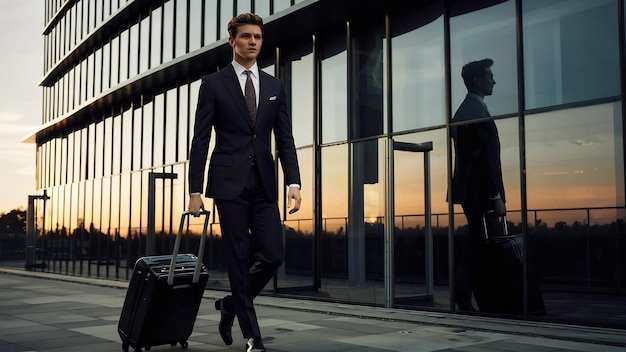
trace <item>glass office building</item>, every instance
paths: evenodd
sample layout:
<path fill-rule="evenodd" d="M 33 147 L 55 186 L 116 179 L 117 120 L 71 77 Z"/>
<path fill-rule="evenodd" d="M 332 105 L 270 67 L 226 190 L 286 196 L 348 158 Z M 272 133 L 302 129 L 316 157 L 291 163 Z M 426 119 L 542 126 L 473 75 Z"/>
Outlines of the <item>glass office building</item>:
<path fill-rule="evenodd" d="M 494 59 L 495 89 L 485 100 L 500 135 L 509 233 L 524 234 L 523 275 L 517 279 L 524 289 L 535 271 L 542 290 L 547 314 L 536 315 L 526 306 L 514 319 L 626 328 L 626 259 L 624 153 L 624 94 L 626 87 L 624 0 L 411 0 L 332 1 L 324 0 L 45 0 L 43 102 L 41 126 L 24 140 L 36 144 L 36 187 L 29 205 L 32 250 L 26 266 L 63 274 L 128 280 L 137 257 L 169 253 L 188 199 L 188 155 L 201 76 L 220 70 L 233 59 L 225 24 L 236 14 L 253 11 L 265 19 L 264 43 L 259 62 L 261 69 L 280 78 L 286 87 L 302 175 L 303 206 L 297 214 L 287 214 L 284 186 L 279 201 L 283 221 L 286 260 L 264 294 L 416 310 L 456 312 L 453 302 L 454 262 L 467 229 L 461 207 L 446 202 L 455 156 L 450 139 L 451 118 L 467 92 L 459 73 L 464 63 L 485 58 Z M 212 211 L 204 261 L 211 273 L 209 289 L 228 290 L 218 217 L 209 198 L 204 203 Z M 183 227 L 183 251 L 196 252 L 202 225 L 200 218 Z"/>

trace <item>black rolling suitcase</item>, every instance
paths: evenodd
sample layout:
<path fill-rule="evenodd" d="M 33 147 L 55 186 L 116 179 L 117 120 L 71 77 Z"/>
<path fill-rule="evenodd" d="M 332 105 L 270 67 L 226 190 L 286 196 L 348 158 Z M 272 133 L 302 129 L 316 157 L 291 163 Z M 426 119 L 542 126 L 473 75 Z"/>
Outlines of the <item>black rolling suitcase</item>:
<path fill-rule="evenodd" d="M 486 240 L 476 244 L 472 251 L 472 262 L 470 266 L 471 281 L 475 299 L 481 312 L 522 315 L 524 310 L 523 289 L 523 238 L 522 234 L 508 235 L 506 218 L 502 217 L 504 236 L 487 236 L 487 227 L 483 217 Z M 536 315 L 546 314 L 541 290 L 530 259 L 528 265 L 528 291 L 529 313 Z"/>
<path fill-rule="evenodd" d="M 180 343 L 184 349 L 188 346 L 187 341 L 192 332 L 201 301 L 208 279 L 209 275 L 202 262 L 209 216 L 209 211 L 202 211 L 205 219 L 197 258 L 194 254 L 178 254 L 185 220 L 191 214 L 186 210 L 182 216 L 172 255 L 142 257 L 137 260 L 129 285 L 118 325 L 118 331 L 122 341 L 122 347 L 125 352 L 132 346 L 137 352 L 144 348 L 148 350 L 153 346 L 168 344 L 174 346 Z"/>

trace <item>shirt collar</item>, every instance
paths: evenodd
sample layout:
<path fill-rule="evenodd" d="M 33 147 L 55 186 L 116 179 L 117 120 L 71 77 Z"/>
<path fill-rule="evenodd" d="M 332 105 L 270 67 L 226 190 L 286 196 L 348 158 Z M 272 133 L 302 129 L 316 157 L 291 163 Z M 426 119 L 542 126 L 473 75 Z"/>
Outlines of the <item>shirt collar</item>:
<path fill-rule="evenodd" d="M 237 76 L 241 76 L 246 69 L 245 67 L 233 60 L 232 63 L 234 69 Z M 252 73 L 253 76 L 258 77 L 258 66 L 256 62 L 255 62 L 253 66 L 249 69 Z"/>
<path fill-rule="evenodd" d="M 486 109 L 486 104 L 483 98 L 480 96 L 474 93 L 467 93 L 467 97 L 470 97 L 479 101 Z"/>

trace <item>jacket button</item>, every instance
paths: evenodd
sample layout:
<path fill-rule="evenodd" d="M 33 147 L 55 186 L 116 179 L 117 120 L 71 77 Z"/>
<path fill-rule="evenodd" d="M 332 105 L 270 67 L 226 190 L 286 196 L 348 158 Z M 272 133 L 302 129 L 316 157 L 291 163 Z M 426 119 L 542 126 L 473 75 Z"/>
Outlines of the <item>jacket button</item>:
<path fill-rule="evenodd" d="M 251 158 L 254 156 L 250 155 L 248 157 L 249 159 L 253 159 Z"/>

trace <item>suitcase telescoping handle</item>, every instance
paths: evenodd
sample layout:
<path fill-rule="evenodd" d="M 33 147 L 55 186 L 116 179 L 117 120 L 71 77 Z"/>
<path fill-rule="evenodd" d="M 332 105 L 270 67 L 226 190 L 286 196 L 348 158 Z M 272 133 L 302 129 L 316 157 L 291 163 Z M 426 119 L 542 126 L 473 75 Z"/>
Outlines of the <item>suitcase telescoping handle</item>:
<path fill-rule="evenodd" d="M 506 215 L 502 215 L 501 217 L 503 229 L 503 234 L 504 236 L 508 236 L 508 228 L 506 219 Z M 485 215 L 483 214 L 482 220 L 483 220 L 484 239 L 487 240 L 489 237 L 488 232 Z"/>
<path fill-rule="evenodd" d="M 180 244 L 185 222 L 185 221 L 192 213 L 186 209 L 182 214 L 178 233 L 174 245 L 167 281 L 168 285 L 173 285 L 176 262 L 176 259 L 179 252 Z M 199 280 L 203 258 L 210 212 L 201 208 L 200 214 L 205 216 L 198 252 L 198 258 L 194 272 L 193 283 L 197 283 Z"/>

